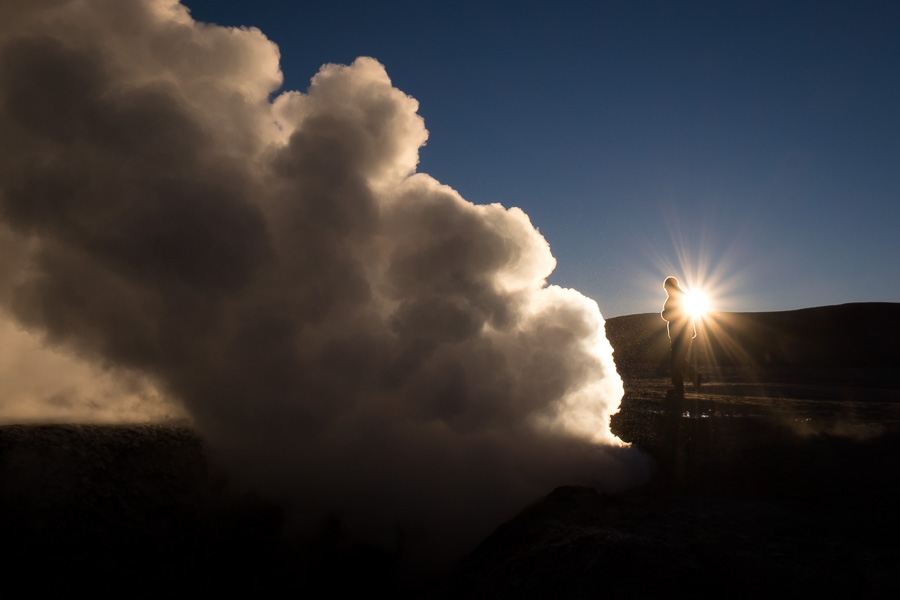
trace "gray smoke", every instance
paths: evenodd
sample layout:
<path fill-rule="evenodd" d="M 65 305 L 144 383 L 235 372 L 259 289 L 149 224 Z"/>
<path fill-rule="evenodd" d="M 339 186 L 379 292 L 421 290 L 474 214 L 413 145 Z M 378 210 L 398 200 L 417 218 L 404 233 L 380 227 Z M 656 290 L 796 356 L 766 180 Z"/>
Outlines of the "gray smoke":
<path fill-rule="evenodd" d="M 287 92 L 268 100 L 281 83 L 278 49 L 259 30 L 196 23 L 175 0 L 62 0 L 52 3 L 5 2 L 0 21 L 0 208 L 3 222 L 0 301 L 17 322 L 52 345 L 111 371 L 135 374 L 184 406 L 219 458 L 243 483 L 292 507 L 301 527 L 335 515 L 354 536 L 388 542 L 399 529 L 414 548 L 455 551 L 554 485 L 583 482 L 614 490 L 640 479 L 642 461 L 609 432 L 608 416 L 617 410 L 623 391 L 597 304 L 576 292 L 544 284 L 555 265 L 547 244 L 520 209 L 471 204 L 415 167 L 427 134 L 415 100 L 393 87 L 381 63 L 362 57 L 349 66 L 324 65 L 305 93 Z"/>

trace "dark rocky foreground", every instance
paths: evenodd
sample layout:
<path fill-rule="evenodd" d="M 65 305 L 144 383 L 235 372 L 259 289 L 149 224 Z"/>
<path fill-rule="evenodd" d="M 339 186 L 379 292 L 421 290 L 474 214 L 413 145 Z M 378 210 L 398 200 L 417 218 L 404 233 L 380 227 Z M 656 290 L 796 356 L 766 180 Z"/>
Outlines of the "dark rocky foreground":
<path fill-rule="evenodd" d="M 668 412 L 662 401 L 636 399 L 645 389 L 629 397 L 637 404 L 613 417 L 617 431 L 656 457 L 658 472 L 644 487 L 606 497 L 587 487 L 561 487 L 499 528 L 448 574 L 434 580 L 406 580 L 397 557 L 373 548 L 346 548 L 330 543 L 326 534 L 310 548 L 285 536 L 281 512 L 250 495 L 236 491 L 208 465 L 201 441 L 184 426 L 7 426 L 0 428 L 0 534 L 11 556 L 6 563 L 11 573 L 41 573 L 28 578 L 30 588 L 89 589 L 111 594 L 123 589 L 141 597 L 173 590 L 318 593 L 373 593 L 440 598 L 528 598 L 649 597 L 677 592 L 704 597 L 759 597 L 770 593 L 860 597 L 893 597 L 900 588 L 900 553 L 897 548 L 900 457 L 900 429 L 892 422 L 863 438 L 798 431 L 795 422 L 745 414 L 721 401 L 722 414 L 711 415 L 717 401 L 698 401 L 698 419 Z"/>
<path fill-rule="evenodd" d="M 278 511 L 250 497 L 234 493 L 210 470 L 201 442 L 188 427 L 171 425 L 103 426 L 77 425 L 9 426 L 0 427 L 0 538 L 12 554 L 6 565 L 10 572 L 26 574 L 29 588 L 86 589 L 110 594 L 123 590 L 138 596 L 181 587 L 223 589 L 233 584 L 248 586 L 279 578 L 288 556 L 283 552 Z"/>
<path fill-rule="evenodd" d="M 451 598 L 623 598 L 680 595 L 695 597 L 897 597 L 900 587 L 899 515 L 900 488 L 895 481 L 900 470 L 900 429 L 895 422 L 866 438 L 802 431 L 793 422 L 758 414 L 736 413 L 712 414 L 716 402 L 700 403 L 696 414 L 669 412 L 663 402 L 630 398 L 635 403 L 614 417 L 615 430 L 653 455 L 659 468 L 652 482 L 617 496 L 603 496 L 586 487 L 562 487 L 497 530 L 460 564 L 450 580 L 434 597 Z"/>
<path fill-rule="evenodd" d="M 449 572 L 429 579 L 410 577 L 401 558 L 374 548 L 346 547 L 326 528 L 318 538 L 300 543 L 285 532 L 282 512 L 251 495 L 235 489 L 209 465 L 202 442 L 185 425 L 95 426 L 84 425 L 0 426 L 0 533 L 7 549 L 6 570 L 28 583 L 29 589 L 86 589 L 106 595 L 148 596 L 162 593 L 239 591 L 263 594 L 425 596 L 435 598 L 538 598 L 651 597 L 675 593 L 699 597 L 821 596 L 896 597 L 900 589 L 900 553 L 897 549 L 900 449 L 900 364 L 820 364 L 838 351 L 821 352 L 817 362 L 771 361 L 773 338 L 757 335 L 761 350 L 743 354 L 745 363 L 702 362 L 708 381 L 699 394 L 689 393 L 682 403 L 665 399 L 664 363 L 641 343 L 658 338 L 658 324 L 645 318 L 648 335 L 633 332 L 623 342 L 614 319 L 609 333 L 626 386 L 622 409 L 612 422 L 614 432 L 652 456 L 658 468 L 651 482 L 613 497 L 575 486 L 558 488 L 499 528 Z"/>
<path fill-rule="evenodd" d="M 654 457 L 658 470 L 648 484 L 616 496 L 603 496 L 585 487 L 562 487 L 502 526 L 465 559 L 432 596 L 442 598 L 617 598 L 674 596 L 697 597 L 900 597 L 900 516 L 900 344 L 900 304 L 856 304 L 773 313 L 718 314 L 699 326 L 692 359 L 706 377 L 700 392 L 676 400 L 666 397 L 669 355 L 665 324 L 656 313 L 607 320 L 607 332 L 626 391 L 620 412 L 611 419 L 612 431 Z"/>

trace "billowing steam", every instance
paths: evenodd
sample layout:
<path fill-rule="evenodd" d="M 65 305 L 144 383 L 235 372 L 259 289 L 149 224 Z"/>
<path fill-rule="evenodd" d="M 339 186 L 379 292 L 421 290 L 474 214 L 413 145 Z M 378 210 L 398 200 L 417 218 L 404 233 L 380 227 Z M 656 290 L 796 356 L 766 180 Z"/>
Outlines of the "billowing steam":
<path fill-rule="evenodd" d="M 292 506 L 309 522 L 336 514 L 349 532 L 378 540 L 402 530 L 407 542 L 425 547 L 453 531 L 464 543 L 554 485 L 587 481 L 608 489 L 633 482 L 632 453 L 620 446 L 607 425 L 623 394 L 597 304 L 576 292 L 544 284 L 555 263 L 547 244 L 520 209 L 474 205 L 428 176 L 414 173 L 427 134 L 415 100 L 393 87 L 381 63 L 362 57 L 349 66 L 325 65 L 305 93 L 290 92 L 268 99 L 281 83 L 278 49 L 258 31 L 196 23 L 175 0 L 61 0 L 54 2 L 5 1 L 0 14 L 0 204 L 3 220 L 0 300 L 18 324 L 87 361 L 151 379 L 164 394 L 182 403 L 224 464 L 251 486 Z"/>

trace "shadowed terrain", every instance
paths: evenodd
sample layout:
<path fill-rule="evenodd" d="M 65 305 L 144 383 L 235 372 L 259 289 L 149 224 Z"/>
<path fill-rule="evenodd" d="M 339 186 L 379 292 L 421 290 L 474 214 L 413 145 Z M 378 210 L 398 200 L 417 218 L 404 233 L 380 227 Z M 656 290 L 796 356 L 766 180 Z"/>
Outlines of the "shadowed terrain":
<path fill-rule="evenodd" d="M 698 393 L 690 391 L 682 404 L 667 402 L 665 323 L 655 314 L 609 319 L 606 327 L 626 389 L 620 412 L 612 418 L 612 431 L 653 457 L 657 470 L 647 485 L 608 497 L 584 486 L 560 487 L 497 529 L 447 575 L 422 579 L 406 570 L 403 554 L 345 544 L 337 525 L 326 525 L 314 541 L 292 539 L 280 509 L 236 488 L 209 464 L 202 441 L 185 425 L 96 426 L 84 425 L 7 425 L 0 428 L 0 533 L 15 553 L 8 566 L 14 571 L 39 565 L 48 576 L 34 586 L 114 588 L 122 584 L 147 595 L 172 588 L 265 591 L 377 593 L 442 598 L 612 598 L 683 593 L 701 597 L 757 597 L 767 593 L 890 598 L 900 588 L 896 475 L 900 470 L 900 359 L 890 340 L 898 339 L 898 304 L 866 304 L 773 313 L 719 315 L 720 339 L 694 358 L 708 380 Z M 701 327 L 700 342 L 711 332 Z"/>
<path fill-rule="evenodd" d="M 896 342 L 900 324 L 900 303 L 852 303 L 841 305 L 788 311 L 753 313 L 712 313 L 697 322 L 697 336 L 693 345 L 693 363 L 708 369 L 732 367 L 776 368 L 858 368 L 897 367 L 900 363 L 900 346 Z M 624 378 L 653 375 L 664 375 L 668 372 L 669 348 L 665 323 L 657 312 L 611 318 L 606 321 L 607 335 L 615 350 L 615 361 Z"/>
<path fill-rule="evenodd" d="M 559 488 L 495 532 L 462 562 L 435 598 L 537 598 L 652 597 L 675 594 L 703 597 L 821 596 L 895 597 L 900 588 L 900 555 L 896 548 L 900 525 L 896 510 L 900 496 L 895 480 L 900 468 L 900 356 L 895 341 L 900 335 L 900 304 L 853 304 L 785 312 L 719 314 L 699 327 L 693 359 L 706 379 L 699 393 L 689 390 L 683 401 L 667 401 L 669 352 L 665 324 L 656 313 L 608 319 L 607 332 L 626 391 L 620 412 L 612 417 L 612 431 L 652 455 L 658 468 L 651 483 L 617 496 L 603 496 L 586 487 Z"/>

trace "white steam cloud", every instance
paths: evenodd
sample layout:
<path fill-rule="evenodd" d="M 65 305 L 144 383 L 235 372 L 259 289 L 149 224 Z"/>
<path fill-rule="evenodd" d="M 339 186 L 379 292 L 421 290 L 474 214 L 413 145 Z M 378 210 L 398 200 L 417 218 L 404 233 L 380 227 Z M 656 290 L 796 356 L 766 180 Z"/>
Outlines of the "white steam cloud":
<path fill-rule="evenodd" d="M 449 539 L 463 545 L 556 484 L 588 482 L 609 490 L 635 482 L 635 455 L 610 434 L 608 420 L 624 394 L 597 304 L 576 292 L 544 284 L 555 265 L 547 244 L 520 209 L 471 204 L 415 167 L 427 134 L 415 100 L 393 87 L 382 65 L 370 58 L 321 67 L 306 93 L 290 92 L 268 99 L 281 83 L 278 49 L 257 29 L 227 28 L 195 22 L 175 0 L 5 1 L 0 14 L 0 184 L 2 307 L 22 327 L 85 361 L 150 381 L 185 408 L 224 464 L 249 485 L 296 508 L 310 522 L 336 514 L 351 533 L 380 540 L 400 529 L 407 543 L 428 550 Z"/>

